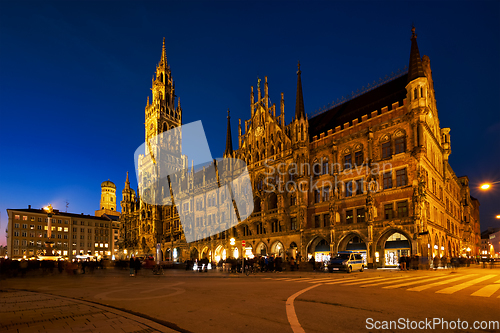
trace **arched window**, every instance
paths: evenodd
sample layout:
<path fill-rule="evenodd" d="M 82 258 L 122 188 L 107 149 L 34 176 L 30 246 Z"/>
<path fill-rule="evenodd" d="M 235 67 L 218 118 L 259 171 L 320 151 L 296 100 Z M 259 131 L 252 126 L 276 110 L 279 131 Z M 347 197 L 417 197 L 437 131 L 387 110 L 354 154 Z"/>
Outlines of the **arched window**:
<path fill-rule="evenodd" d="M 416 87 L 414 90 L 414 99 L 417 99 L 418 97 L 418 90 Z"/>
<path fill-rule="evenodd" d="M 301 124 L 301 141 L 305 140 L 304 139 L 304 131 L 303 124 Z"/>
<path fill-rule="evenodd" d="M 322 161 L 322 173 L 324 174 L 328 174 L 329 172 L 329 163 L 328 158 L 323 158 Z"/>

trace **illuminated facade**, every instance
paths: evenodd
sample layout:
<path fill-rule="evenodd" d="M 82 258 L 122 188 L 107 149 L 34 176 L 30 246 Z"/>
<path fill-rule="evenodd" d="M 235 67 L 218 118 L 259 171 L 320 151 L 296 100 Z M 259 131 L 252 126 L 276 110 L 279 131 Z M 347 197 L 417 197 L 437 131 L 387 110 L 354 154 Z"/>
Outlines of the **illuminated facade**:
<path fill-rule="evenodd" d="M 54 253 L 68 260 L 75 259 L 78 254 L 106 257 L 111 257 L 111 220 L 105 216 L 99 217 L 88 215 L 67 213 L 54 210 L 52 217 L 52 237 Z M 33 209 L 30 205 L 27 209 L 7 209 L 8 216 L 7 251 L 8 256 L 13 259 L 34 258 L 43 253 L 47 236 L 47 213 L 42 209 Z"/>
<path fill-rule="evenodd" d="M 450 129 L 440 127 L 429 57 L 420 57 L 415 34 L 413 29 L 408 71 L 375 85 L 356 96 L 339 102 L 311 118 L 305 113 L 300 64 L 297 73 L 297 88 L 294 118 L 289 124 L 285 124 L 285 101 L 282 93 L 279 106 L 269 104 L 269 86 L 265 76 L 263 92 L 259 78 L 256 91 L 251 87 L 250 119 L 238 123 L 238 149 L 233 150 L 229 114 L 227 120 L 227 138 L 224 156 L 238 158 L 246 162 L 253 184 L 254 210 L 251 216 L 234 227 L 192 243 L 186 243 L 177 210 L 171 206 L 148 205 L 136 196 L 127 179 L 123 193 L 121 225 L 123 237 L 120 244 L 129 252 L 154 254 L 158 243 L 165 259 L 179 260 L 208 258 L 215 261 L 226 256 L 259 255 L 295 256 L 299 251 L 304 259 L 313 254 L 317 258 L 343 250 L 363 251 L 369 266 L 395 266 L 400 255 L 416 255 L 426 257 L 479 255 L 479 202 L 470 196 L 468 177 L 457 177 L 447 161 L 451 153 Z M 164 48 L 153 82 L 153 103 L 146 106 L 146 141 L 153 134 L 182 124 L 182 109 L 174 107 L 173 83 Z M 187 226 L 212 225 L 220 216 L 212 216 L 207 207 L 226 203 L 228 198 L 206 197 L 200 202 L 182 202 L 179 207 L 204 212 Z M 185 170 L 185 177 L 199 177 L 203 179 L 200 194 L 216 187 L 222 170 L 212 175 Z M 229 244 L 231 237 L 236 239 L 235 245 Z"/>

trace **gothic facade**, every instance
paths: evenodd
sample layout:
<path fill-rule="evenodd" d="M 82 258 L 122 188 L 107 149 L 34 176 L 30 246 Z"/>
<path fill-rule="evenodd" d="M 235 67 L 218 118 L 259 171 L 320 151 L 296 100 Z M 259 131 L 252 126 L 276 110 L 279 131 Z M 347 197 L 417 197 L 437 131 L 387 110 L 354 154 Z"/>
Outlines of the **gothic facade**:
<path fill-rule="evenodd" d="M 413 29 L 408 71 L 377 85 L 353 98 L 342 101 L 310 119 L 305 113 L 300 64 L 298 68 L 295 113 L 292 121 L 286 125 L 284 96 L 282 92 L 279 108 L 269 104 L 269 90 L 266 76 L 262 92 L 260 79 L 255 90 L 251 88 L 250 119 L 238 123 L 238 149 L 233 149 L 229 113 L 227 119 L 227 138 L 224 158 L 237 158 L 246 162 L 252 183 L 254 209 L 250 216 L 233 226 L 225 226 L 217 233 L 204 235 L 193 242 L 186 242 L 183 228 L 207 227 L 220 221 L 220 215 L 210 213 L 207 207 L 214 203 L 232 208 L 231 201 L 221 195 L 211 198 L 202 195 L 219 186 L 224 169 L 207 174 L 208 167 L 200 171 L 188 170 L 186 157 L 179 155 L 177 163 L 184 171 L 178 182 L 200 179 L 199 186 L 188 189 L 202 194 L 199 201 L 188 200 L 177 205 L 198 214 L 186 226 L 180 223 L 178 210 L 173 205 L 149 204 L 137 196 L 127 180 L 123 192 L 121 224 L 121 247 L 131 253 L 157 253 L 166 260 L 179 260 L 208 258 L 215 261 L 225 257 L 263 255 L 296 256 L 299 252 L 303 258 L 313 255 L 318 259 L 341 250 L 355 250 L 363 252 L 369 267 L 395 266 L 399 255 L 417 255 L 427 257 L 443 256 L 476 255 L 479 248 L 479 202 L 470 195 L 468 177 L 457 177 L 447 161 L 451 153 L 450 129 L 440 126 L 430 63 L 428 56 L 420 57 L 415 33 Z M 164 47 L 153 84 L 153 101 L 146 106 L 146 142 L 153 135 L 182 124 L 182 108 L 174 108 L 174 86 Z M 145 159 L 139 168 L 152 168 L 151 159 Z M 169 191 L 168 184 L 166 189 L 158 187 L 151 190 L 156 193 Z M 161 244 L 161 250 L 156 252 L 157 244 Z M 237 241 L 230 245 L 231 237 Z"/>

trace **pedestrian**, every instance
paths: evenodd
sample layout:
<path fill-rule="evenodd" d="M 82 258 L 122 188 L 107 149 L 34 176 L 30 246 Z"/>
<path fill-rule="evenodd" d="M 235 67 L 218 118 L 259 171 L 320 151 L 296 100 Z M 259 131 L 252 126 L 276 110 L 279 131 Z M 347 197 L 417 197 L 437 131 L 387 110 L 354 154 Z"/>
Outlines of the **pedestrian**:
<path fill-rule="evenodd" d="M 310 260 L 309 261 L 309 262 L 311 266 L 313 271 L 317 270 L 316 269 L 316 264 L 314 256 L 311 256 Z"/>
<path fill-rule="evenodd" d="M 399 263 L 400 269 L 404 271 L 405 269 L 406 271 L 406 259 L 404 255 L 401 255 L 399 258 Z"/>
<path fill-rule="evenodd" d="M 135 275 L 138 275 L 138 273 L 141 268 L 141 262 L 138 257 L 136 257 L 134 265 L 135 273 Z"/>
<path fill-rule="evenodd" d="M 129 264 L 130 272 L 130 276 L 135 276 L 135 262 L 133 257 L 131 257 L 130 260 Z"/>

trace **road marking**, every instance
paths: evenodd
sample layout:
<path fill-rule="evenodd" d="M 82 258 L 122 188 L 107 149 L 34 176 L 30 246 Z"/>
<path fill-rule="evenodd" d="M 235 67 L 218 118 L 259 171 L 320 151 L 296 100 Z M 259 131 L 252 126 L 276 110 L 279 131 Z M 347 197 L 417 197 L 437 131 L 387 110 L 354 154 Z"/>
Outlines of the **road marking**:
<path fill-rule="evenodd" d="M 488 275 L 469 281 L 450 287 L 440 290 L 436 291 L 436 293 L 451 294 L 468 287 L 496 276 L 497 275 Z"/>
<path fill-rule="evenodd" d="M 312 283 L 317 283 L 332 282 L 338 280 L 334 278 L 329 278 L 327 279 L 320 279 L 313 281 L 307 283 L 309 283 L 314 284 Z"/>
<path fill-rule="evenodd" d="M 329 283 L 325 283 L 328 285 L 343 283 L 348 282 L 348 283 L 354 281 L 352 280 L 359 281 L 363 281 L 370 280 L 379 279 L 382 277 L 374 277 L 370 278 L 365 278 L 361 279 L 353 278 L 347 278 L 343 280 L 333 282 Z"/>
<path fill-rule="evenodd" d="M 476 274 L 472 274 L 470 275 L 460 276 L 452 279 L 441 281 L 425 285 L 411 288 L 406 290 L 410 291 L 420 291 L 433 287 L 450 283 L 469 277 L 472 277 L 478 275 Z"/>
<path fill-rule="evenodd" d="M 500 285 L 497 280 L 497 282 L 494 284 L 488 285 L 471 294 L 471 296 L 488 297 L 492 296 L 496 291 L 500 289 Z"/>
<path fill-rule="evenodd" d="M 359 279 L 354 282 L 348 283 L 345 285 L 354 285 L 363 284 L 369 281 L 370 282 L 371 282 L 383 279 L 385 280 L 385 278 L 381 277 L 375 277 L 371 278 Z"/>
<path fill-rule="evenodd" d="M 372 283 L 360 286 L 361 287 L 368 287 L 381 285 L 386 284 L 395 283 L 401 282 L 398 280 L 406 281 L 420 279 L 423 277 L 415 277 L 411 278 L 405 277 L 399 277 L 401 278 L 397 278 L 383 279 L 385 280 L 381 282 L 375 281 L 375 283 Z M 395 280 L 397 281 L 392 281 Z M 391 281 L 388 281 L 389 280 Z"/>
<path fill-rule="evenodd" d="M 446 275 L 442 275 L 444 276 L 435 277 L 418 281 L 407 282 L 399 284 L 388 286 L 382 287 L 385 289 L 390 289 L 402 287 L 414 284 L 423 283 L 436 280 L 446 278 L 444 277 L 449 277 Z"/>
<path fill-rule="evenodd" d="M 304 329 L 301 326 L 296 315 L 293 303 L 294 303 L 295 298 L 302 294 L 303 293 L 313 288 L 320 286 L 322 284 L 318 284 L 314 285 L 299 291 L 288 298 L 286 302 L 286 311 L 288 320 L 294 333 L 305 333 Z"/>

